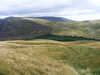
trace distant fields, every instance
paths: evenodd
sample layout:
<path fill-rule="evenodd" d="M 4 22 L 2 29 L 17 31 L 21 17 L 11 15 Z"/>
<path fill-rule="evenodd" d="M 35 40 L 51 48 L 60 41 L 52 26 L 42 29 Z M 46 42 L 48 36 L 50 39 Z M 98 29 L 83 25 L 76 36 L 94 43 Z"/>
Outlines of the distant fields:
<path fill-rule="evenodd" d="M 65 41 L 48 40 L 44 39 L 38 39 L 33 40 L 28 40 L 28 41 L 23 40 L 5 41 L 1 41 L 0 44 L 0 75 L 100 75 L 100 42 L 98 41 L 90 41 L 86 40 L 72 41 L 67 42 Z"/>

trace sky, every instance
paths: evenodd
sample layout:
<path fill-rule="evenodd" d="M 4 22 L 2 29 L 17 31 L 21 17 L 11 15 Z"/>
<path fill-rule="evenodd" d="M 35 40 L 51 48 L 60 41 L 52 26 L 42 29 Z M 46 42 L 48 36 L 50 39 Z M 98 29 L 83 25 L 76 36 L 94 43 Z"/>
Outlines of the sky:
<path fill-rule="evenodd" d="M 0 18 L 2 18 L 10 16 L 14 16 L 19 17 L 19 16 L 26 17 L 30 17 L 45 16 L 49 16 L 64 17 L 70 19 L 79 21 L 88 20 L 93 20 L 100 19 L 100 0 L 0 0 Z"/>

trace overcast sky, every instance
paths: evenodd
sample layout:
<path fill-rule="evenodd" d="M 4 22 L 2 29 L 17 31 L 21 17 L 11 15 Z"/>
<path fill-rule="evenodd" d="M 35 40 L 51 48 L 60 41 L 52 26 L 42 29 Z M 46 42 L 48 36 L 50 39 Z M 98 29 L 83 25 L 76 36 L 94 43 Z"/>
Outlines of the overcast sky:
<path fill-rule="evenodd" d="M 29 17 L 27 16 L 31 17 L 34 16 L 32 17 L 37 16 L 54 16 L 63 17 L 75 20 L 89 20 L 100 19 L 100 0 L 0 0 L 0 17 L 2 18 L 8 16 L 22 16 Z"/>

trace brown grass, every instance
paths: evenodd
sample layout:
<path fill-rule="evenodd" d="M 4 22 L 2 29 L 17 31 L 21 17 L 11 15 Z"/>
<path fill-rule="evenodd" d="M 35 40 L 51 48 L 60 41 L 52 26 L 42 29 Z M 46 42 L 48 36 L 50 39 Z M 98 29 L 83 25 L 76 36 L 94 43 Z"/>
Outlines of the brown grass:
<path fill-rule="evenodd" d="M 42 40 L 28 41 L 24 41 L 18 40 L 20 41 L 10 41 L 0 42 L 0 45 L 3 47 L 0 47 L 0 60 L 3 60 L 2 63 L 5 62 L 6 62 L 7 68 L 7 74 L 10 75 L 75 75 L 79 74 L 75 71 L 76 70 L 67 64 L 65 64 L 59 61 L 53 59 L 45 54 L 49 48 L 53 48 L 58 45 L 58 46 L 65 44 L 62 42 L 58 42 L 54 41 Z M 6 68 L 4 65 L 4 72 L 6 72 Z M 43 43 L 45 44 L 40 44 L 40 45 L 36 43 Z M 51 44 L 46 44 L 46 43 L 50 43 Z M 31 44 L 28 44 L 29 43 Z"/>

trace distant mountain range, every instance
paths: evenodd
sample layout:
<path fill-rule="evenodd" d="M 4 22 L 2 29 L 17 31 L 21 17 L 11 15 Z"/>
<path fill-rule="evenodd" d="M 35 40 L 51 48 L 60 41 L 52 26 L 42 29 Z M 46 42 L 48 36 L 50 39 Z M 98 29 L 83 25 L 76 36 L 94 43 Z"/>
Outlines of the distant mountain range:
<path fill-rule="evenodd" d="M 50 17 L 46 16 L 44 17 L 32 17 L 35 18 L 42 19 L 52 21 L 58 21 L 63 22 L 72 21 L 72 20 L 62 17 Z"/>
<path fill-rule="evenodd" d="M 32 17 L 7 17 L 9 18 L 1 19 L 0 20 L 0 37 L 11 38 L 19 38 L 17 39 L 24 38 L 35 37 L 43 35 L 50 35 L 48 34 L 63 36 L 78 36 L 91 38 L 95 38 L 99 39 L 100 37 L 100 22 L 99 20 L 93 21 L 82 21 L 80 22 L 74 21 L 67 19 L 59 17 L 34 17 L 36 18 Z"/>

